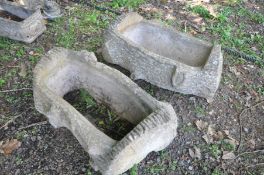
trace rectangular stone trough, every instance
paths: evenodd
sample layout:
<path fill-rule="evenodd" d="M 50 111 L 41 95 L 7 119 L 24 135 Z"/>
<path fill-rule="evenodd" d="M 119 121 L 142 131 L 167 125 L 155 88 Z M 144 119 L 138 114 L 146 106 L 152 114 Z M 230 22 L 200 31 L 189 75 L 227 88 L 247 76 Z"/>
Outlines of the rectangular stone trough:
<path fill-rule="evenodd" d="M 162 88 L 186 94 L 192 94 L 206 98 L 209 102 L 212 101 L 214 95 L 219 86 L 222 70 L 223 59 L 220 45 L 216 45 L 203 41 L 160 24 L 146 20 L 141 16 L 136 13 L 130 13 L 121 16 L 111 25 L 105 34 L 105 43 L 103 47 L 103 55 L 105 60 L 111 63 L 119 65 L 127 69 L 131 72 L 131 79 L 142 79 L 147 81 Z"/>
<path fill-rule="evenodd" d="M 0 1 L 14 5 L 19 6 L 23 6 L 21 7 L 26 8 L 30 10 L 35 10 L 39 9 L 44 6 L 44 0 L 0 0 Z"/>
<path fill-rule="evenodd" d="M 127 77 L 120 72 L 103 64 L 98 62 L 94 54 L 90 52 L 84 51 L 77 52 L 60 48 L 55 48 L 46 54 L 39 62 L 34 71 L 34 100 L 36 109 L 40 112 L 48 117 L 50 123 L 55 127 L 65 127 L 69 129 L 79 141 L 82 146 L 89 154 L 92 160 L 92 167 L 96 170 L 100 170 L 103 175 L 114 175 L 121 174 L 146 157 L 152 151 L 158 151 L 163 149 L 173 140 L 177 133 L 177 117 L 174 110 L 170 104 L 158 101 L 148 94 Z M 66 101 L 62 98 L 65 94 L 76 89 L 85 89 L 98 103 L 102 103 L 108 106 L 121 118 L 126 120 L 135 125 L 133 129 L 119 141 L 108 136 L 97 128 L 93 122 L 89 120 L 92 116 L 85 117 Z"/>
<path fill-rule="evenodd" d="M 32 42 L 40 35 L 46 30 L 46 27 L 43 20 L 43 16 L 41 14 L 40 10 L 32 11 L 19 6 L 15 5 L 12 3 L 0 2 L 0 36 L 7 37 L 11 39 L 22 41 L 27 43 L 31 43 Z"/>

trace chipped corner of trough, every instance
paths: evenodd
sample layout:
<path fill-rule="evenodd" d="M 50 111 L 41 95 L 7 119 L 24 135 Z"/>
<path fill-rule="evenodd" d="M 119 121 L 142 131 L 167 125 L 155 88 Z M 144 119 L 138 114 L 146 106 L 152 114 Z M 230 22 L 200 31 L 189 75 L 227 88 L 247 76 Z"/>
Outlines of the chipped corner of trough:
<path fill-rule="evenodd" d="M 110 25 L 104 36 L 105 42 L 103 46 L 103 53 L 104 59 L 108 62 L 119 65 L 130 71 L 132 79 L 142 79 L 162 88 L 186 94 L 191 94 L 206 98 L 208 102 L 211 102 L 218 88 L 221 78 L 223 62 L 223 57 L 220 45 L 215 45 L 178 31 L 171 28 L 145 19 L 137 13 L 134 12 L 122 15 Z"/>
<path fill-rule="evenodd" d="M 34 70 L 34 85 L 33 89 L 35 106 L 37 110 L 48 117 L 50 123 L 55 127 L 65 127 L 69 129 L 78 140 L 82 146 L 89 154 L 92 160 L 92 166 L 95 170 L 99 170 L 103 175 L 114 175 L 121 174 L 146 157 L 149 152 L 161 150 L 168 146 L 177 134 L 177 126 L 178 124 L 177 117 L 173 108 L 170 104 L 158 101 L 148 94 L 127 77 L 117 70 L 98 62 L 94 54 L 86 51 L 73 51 L 61 48 L 55 48 L 44 55 Z M 131 122 L 135 127 L 119 141 L 113 139 L 95 127 L 95 125 L 81 114 L 72 106 L 63 99 L 63 96 L 70 91 L 83 88 L 97 101 L 101 101 L 115 111 L 119 117 Z"/>

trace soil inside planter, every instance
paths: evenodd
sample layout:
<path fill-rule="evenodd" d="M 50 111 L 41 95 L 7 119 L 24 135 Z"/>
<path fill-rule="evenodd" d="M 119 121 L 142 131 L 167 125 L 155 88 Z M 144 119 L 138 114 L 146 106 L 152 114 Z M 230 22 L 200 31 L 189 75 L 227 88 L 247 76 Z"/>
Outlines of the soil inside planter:
<path fill-rule="evenodd" d="M 99 104 L 90 96 L 88 92 L 83 89 L 79 89 L 81 90 L 75 90 L 70 92 L 65 95 L 64 94 L 64 99 L 68 102 L 79 111 L 82 115 L 86 117 L 90 115 L 89 121 L 93 123 L 96 127 L 110 137 L 116 140 L 120 140 L 127 134 L 135 127 L 133 124 L 128 121 L 118 117 L 112 110 L 105 105 L 101 104 Z"/>
<path fill-rule="evenodd" d="M 3 18 L 15 21 L 20 22 L 24 20 L 24 19 L 21 18 L 8 12 L 9 11 L 0 10 L 0 17 Z"/>

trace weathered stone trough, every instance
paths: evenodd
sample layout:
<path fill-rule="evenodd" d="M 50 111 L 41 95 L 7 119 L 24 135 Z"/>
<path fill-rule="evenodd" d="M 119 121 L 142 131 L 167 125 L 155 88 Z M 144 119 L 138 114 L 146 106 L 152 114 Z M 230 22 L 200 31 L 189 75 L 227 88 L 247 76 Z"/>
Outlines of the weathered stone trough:
<path fill-rule="evenodd" d="M 157 101 L 139 87 L 127 77 L 120 72 L 103 64 L 98 62 L 94 54 L 90 52 L 84 51 L 77 52 L 68 50 L 61 48 L 55 48 L 42 58 L 34 70 L 34 96 L 35 106 L 37 110 L 48 117 L 50 123 L 55 127 L 65 127 L 69 129 L 79 141 L 82 146 L 89 154 L 92 160 L 92 165 L 95 170 L 99 170 L 105 175 L 116 175 L 124 172 L 143 159 L 149 152 L 163 150 L 173 139 L 177 133 L 177 117 L 171 105 L 167 103 Z M 118 141 L 111 138 L 98 129 L 89 119 L 94 116 L 88 116 L 88 119 L 79 113 L 76 109 L 63 99 L 64 95 L 69 92 L 81 88 L 87 90 L 92 97 L 99 103 L 103 103 L 107 105 L 120 117 L 134 124 L 135 128 L 123 138 Z"/>
<path fill-rule="evenodd" d="M 11 4 L 11 5 L 20 6 L 26 9 L 34 11 L 41 9 L 43 13 L 44 18 L 47 19 L 52 19 L 57 18 L 62 16 L 62 13 L 59 5 L 53 0 L 2 0 L 3 2 Z"/>
<path fill-rule="evenodd" d="M 44 0 L 0 0 L 0 1 L 14 5 L 19 6 L 23 6 L 21 7 L 26 8 L 30 10 L 36 10 L 42 8 L 44 5 Z"/>
<path fill-rule="evenodd" d="M 103 49 L 103 55 L 105 60 L 111 63 L 119 65 L 131 71 L 131 79 L 143 79 L 162 88 L 186 94 L 192 94 L 206 98 L 210 102 L 219 86 L 222 70 L 222 65 L 223 59 L 220 45 L 214 45 L 212 44 L 187 35 L 157 23 L 145 20 L 141 16 L 136 13 L 130 13 L 121 16 L 110 26 L 105 35 L 105 43 Z"/>
<path fill-rule="evenodd" d="M 32 42 L 40 35 L 46 30 L 46 27 L 43 20 L 43 16 L 41 14 L 40 10 L 32 11 L 21 7 L 6 3 L 0 2 L 0 36 L 7 37 L 11 39 L 22 41 L 27 43 L 31 43 Z"/>

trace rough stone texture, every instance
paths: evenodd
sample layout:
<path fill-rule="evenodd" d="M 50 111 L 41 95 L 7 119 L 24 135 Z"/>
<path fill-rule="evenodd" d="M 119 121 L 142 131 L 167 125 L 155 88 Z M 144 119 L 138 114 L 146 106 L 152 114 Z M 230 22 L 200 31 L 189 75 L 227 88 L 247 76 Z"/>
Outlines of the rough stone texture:
<path fill-rule="evenodd" d="M 35 10 L 39 9 L 44 6 L 44 0 L 15 0 L 11 1 L 7 0 L 0 0 L 1 1 L 3 2 L 13 4 L 11 5 L 21 6 L 30 10 Z"/>
<path fill-rule="evenodd" d="M 143 79 L 162 88 L 186 94 L 192 94 L 206 98 L 208 102 L 212 101 L 214 95 L 219 86 L 222 70 L 223 59 L 220 45 L 213 45 L 209 43 L 187 35 L 157 23 L 145 20 L 141 16 L 136 13 L 131 13 L 121 16 L 110 26 L 105 35 L 105 43 L 103 49 L 103 55 L 105 60 L 111 63 L 119 65 L 131 71 L 131 79 Z"/>
<path fill-rule="evenodd" d="M 62 13 L 59 5 L 54 1 L 49 0 L 45 0 L 44 2 L 43 13 L 45 17 L 45 18 L 50 19 L 54 19 L 62 16 Z"/>
<path fill-rule="evenodd" d="M 0 2 L 0 11 L 7 12 L 18 17 L 22 19 L 22 21 L 17 21 L 10 19 L 5 18 L 0 16 L 0 36 L 8 37 L 8 38 L 21 41 L 28 43 L 32 42 L 40 35 L 46 30 L 46 27 L 43 20 L 43 16 L 41 14 L 40 10 L 32 11 L 13 4 L 6 3 Z"/>
<path fill-rule="evenodd" d="M 173 139 L 177 133 L 177 117 L 174 110 L 170 104 L 158 101 L 144 91 L 128 78 L 120 72 L 103 64 L 98 62 L 94 54 L 86 51 L 75 52 L 61 48 L 55 48 L 47 53 L 47 55 L 43 57 L 34 70 L 34 96 L 35 106 L 37 110 L 48 117 L 50 123 L 55 127 L 65 127 L 69 129 L 79 141 L 82 146 L 89 154 L 92 160 L 92 165 L 95 170 L 99 170 L 105 175 L 115 175 L 123 173 L 135 164 L 140 162 L 149 152 L 163 150 Z M 76 109 L 63 99 L 64 95 L 69 92 L 81 88 L 86 89 L 89 93 L 97 102 L 106 104 L 120 117 L 127 120 L 135 125 L 134 129 L 119 141 L 112 139 L 96 128 L 94 124 L 89 121 L 90 115 L 87 119 L 79 113 Z"/>
<path fill-rule="evenodd" d="M 35 10 L 42 9 L 44 18 L 47 19 L 52 19 L 57 18 L 62 16 L 62 13 L 59 5 L 53 0 L 19 0 L 12 2 L 11 2 L 7 0 L 0 0 L 0 2 L 3 1 L 3 2 L 18 6 L 20 6 L 27 9 L 35 11 Z"/>

